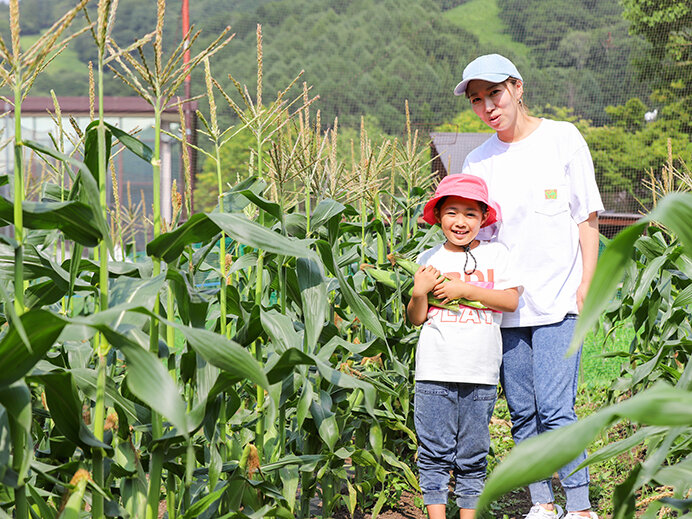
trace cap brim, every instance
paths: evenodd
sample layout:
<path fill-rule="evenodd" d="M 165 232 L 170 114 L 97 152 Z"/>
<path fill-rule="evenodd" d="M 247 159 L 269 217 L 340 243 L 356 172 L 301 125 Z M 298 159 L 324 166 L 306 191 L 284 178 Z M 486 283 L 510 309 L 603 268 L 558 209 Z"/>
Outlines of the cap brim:
<path fill-rule="evenodd" d="M 489 73 L 487 74 L 481 74 L 465 79 L 458 84 L 454 90 L 454 94 L 458 96 L 465 94 L 466 88 L 469 82 L 475 80 L 480 80 L 487 81 L 493 83 L 500 83 L 504 81 L 511 76 L 508 74 L 495 74 Z"/>

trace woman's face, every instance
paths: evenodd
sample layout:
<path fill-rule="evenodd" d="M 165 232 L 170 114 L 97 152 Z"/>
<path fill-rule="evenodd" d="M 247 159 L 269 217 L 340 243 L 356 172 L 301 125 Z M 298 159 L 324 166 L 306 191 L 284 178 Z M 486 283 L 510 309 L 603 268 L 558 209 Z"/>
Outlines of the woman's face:
<path fill-rule="evenodd" d="M 523 92 L 523 85 L 518 79 L 515 85 L 507 81 L 502 83 L 493 83 L 482 80 L 472 80 L 467 86 L 467 96 L 476 115 L 491 128 L 500 134 L 507 130 L 515 128 L 517 121 L 521 114 L 521 110 L 518 102 Z"/>

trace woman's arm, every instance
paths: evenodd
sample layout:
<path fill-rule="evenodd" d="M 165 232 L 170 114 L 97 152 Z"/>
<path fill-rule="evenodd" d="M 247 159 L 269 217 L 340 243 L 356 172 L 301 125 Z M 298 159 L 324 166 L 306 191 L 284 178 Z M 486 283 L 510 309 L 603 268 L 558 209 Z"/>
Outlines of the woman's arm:
<path fill-rule="evenodd" d="M 449 279 L 436 285 L 432 293 L 437 298 L 447 300 L 462 298 L 474 301 L 478 301 L 489 308 L 503 312 L 511 312 L 515 311 L 518 305 L 519 293 L 516 287 L 501 290 L 485 288 L 464 282 L 458 279 Z"/>
<path fill-rule="evenodd" d="M 595 270 L 598 258 L 599 240 L 598 213 L 592 212 L 585 221 L 578 224 L 579 236 L 579 243 L 581 248 L 583 269 L 582 279 L 576 293 L 578 310 L 581 311 L 590 284 Z"/>

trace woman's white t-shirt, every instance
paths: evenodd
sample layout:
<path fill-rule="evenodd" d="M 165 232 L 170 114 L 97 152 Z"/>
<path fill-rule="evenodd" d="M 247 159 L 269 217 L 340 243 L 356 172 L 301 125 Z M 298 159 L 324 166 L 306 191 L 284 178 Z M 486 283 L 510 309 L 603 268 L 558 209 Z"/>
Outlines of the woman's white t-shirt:
<path fill-rule="evenodd" d="M 485 384 L 497 384 L 499 380 L 499 370 L 502 357 L 502 342 L 500 328 L 502 313 L 491 310 L 481 310 L 463 306 L 457 311 L 429 306 L 427 319 L 421 329 L 416 352 L 415 379 L 420 380 Z M 469 275 L 463 274 L 467 253 L 450 251 L 441 244 L 420 254 L 417 261 L 421 266 L 431 265 L 450 278 L 458 278 L 485 288 L 504 289 L 520 286 L 513 275 L 507 248 L 500 243 L 483 241 L 470 252 L 477 261 L 476 271 Z M 473 260 L 469 257 L 467 271 L 474 267 Z"/>
<path fill-rule="evenodd" d="M 582 260 L 579 242 L 578 224 L 586 220 L 590 213 L 603 211 L 603 206 L 595 179 L 593 164 L 587 144 L 575 126 L 570 123 L 543 119 L 538 127 L 524 140 L 506 144 L 495 135 L 468 155 L 461 173 L 479 176 L 487 183 L 490 198 L 499 204 L 502 212 L 502 223 L 496 228 L 497 240 L 509 248 L 512 264 L 520 275 L 524 288 L 517 311 L 504 314 L 502 327 L 535 326 L 560 322 L 568 313 L 577 313 L 576 294 L 582 275 Z"/>

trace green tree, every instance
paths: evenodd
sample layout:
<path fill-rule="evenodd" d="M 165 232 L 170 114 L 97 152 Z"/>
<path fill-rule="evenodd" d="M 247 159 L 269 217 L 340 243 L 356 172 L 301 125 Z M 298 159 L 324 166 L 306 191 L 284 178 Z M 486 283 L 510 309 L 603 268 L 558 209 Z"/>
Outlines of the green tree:
<path fill-rule="evenodd" d="M 435 128 L 435 131 L 442 132 L 476 133 L 491 133 L 494 131 L 487 125 L 470 109 L 465 109 L 458 113 L 450 122 L 440 125 Z"/>
<path fill-rule="evenodd" d="M 647 109 L 643 102 L 637 98 L 632 98 L 625 103 L 625 105 L 619 106 L 608 106 L 605 110 L 613 120 L 616 126 L 624 128 L 631 132 L 642 129 L 645 123 L 644 117 Z"/>
<path fill-rule="evenodd" d="M 680 130 L 692 135 L 692 122 L 689 115 L 692 111 L 692 6 L 688 0 L 663 0 L 655 2 L 648 0 L 623 0 L 624 16 L 630 23 L 630 32 L 643 36 L 650 44 L 647 59 L 642 61 L 640 67 L 642 75 L 646 74 L 649 81 L 653 79 L 656 89 L 651 100 L 664 105 L 660 115 L 671 120 L 682 114 L 683 120 L 677 120 Z"/>

